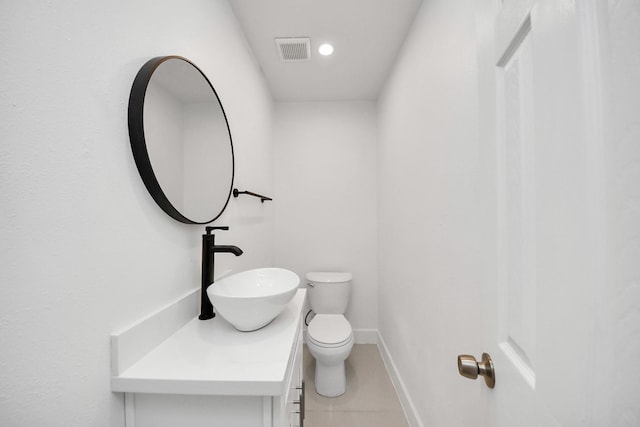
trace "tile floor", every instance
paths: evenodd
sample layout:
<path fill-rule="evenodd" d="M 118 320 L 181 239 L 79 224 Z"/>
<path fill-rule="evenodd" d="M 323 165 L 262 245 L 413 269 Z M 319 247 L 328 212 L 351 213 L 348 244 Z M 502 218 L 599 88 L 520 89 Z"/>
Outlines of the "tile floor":
<path fill-rule="evenodd" d="M 318 395 L 315 391 L 314 377 L 315 373 L 315 360 L 304 345 L 304 373 L 306 393 L 306 408 L 305 427 L 405 427 L 409 426 L 376 344 L 356 344 L 346 362 L 347 389 L 344 395 L 333 398 L 328 398 Z"/>

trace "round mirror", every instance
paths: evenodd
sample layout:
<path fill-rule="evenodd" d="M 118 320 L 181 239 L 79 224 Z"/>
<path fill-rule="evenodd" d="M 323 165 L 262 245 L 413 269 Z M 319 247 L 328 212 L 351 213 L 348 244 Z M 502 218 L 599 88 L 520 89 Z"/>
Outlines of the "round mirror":
<path fill-rule="evenodd" d="M 226 208 L 231 194 L 234 176 L 234 160 L 232 139 L 225 112 L 213 87 L 202 71 L 187 59 L 177 56 L 154 57 L 142 67 L 135 78 L 130 96 L 128 116 L 130 140 L 136 164 L 144 184 L 157 204 L 171 217 L 183 223 L 204 224 L 215 220 Z"/>

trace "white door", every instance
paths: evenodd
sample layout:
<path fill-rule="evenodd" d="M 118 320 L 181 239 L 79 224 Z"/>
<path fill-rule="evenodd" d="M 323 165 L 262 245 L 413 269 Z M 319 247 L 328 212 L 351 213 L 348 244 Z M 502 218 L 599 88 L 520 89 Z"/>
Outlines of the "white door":
<path fill-rule="evenodd" d="M 496 215 L 496 272 L 485 302 L 487 339 L 485 351 L 492 357 L 495 371 L 496 388 L 482 391 L 489 410 L 488 427 L 587 426 L 593 418 L 591 411 L 594 398 L 592 372 L 595 366 L 594 297 L 602 272 L 601 243 L 603 226 L 601 211 L 602 179 L 597 139 L 593 134 L 597 86 L 589 40 L 591 5 L 598 2 L 559 0 L 487 0 L 482 2 L 486 10 L 479 12 L 480 102 L 483 142 L 495 149 Z"/>

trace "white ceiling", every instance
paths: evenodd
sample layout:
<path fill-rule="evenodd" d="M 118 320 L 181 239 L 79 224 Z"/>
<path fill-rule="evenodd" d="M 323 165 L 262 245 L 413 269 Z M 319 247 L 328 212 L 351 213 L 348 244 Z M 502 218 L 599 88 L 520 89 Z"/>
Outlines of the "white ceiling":
<path fill-rule="evenodd" d="M 389 73 L 422 0 L 230 0 L 231 5 L 271 89 L 274 99 L 280 101 L 373 100 L 377 99 L 383 84 Z M 307 61 L 282 62 L 274 41 L 276 37 L 309 37 L 311 41 L 311 59 Z M 327 41 L 335 46 L 334 54 L 325 58 L 318 53 L 318 46 Z"/>

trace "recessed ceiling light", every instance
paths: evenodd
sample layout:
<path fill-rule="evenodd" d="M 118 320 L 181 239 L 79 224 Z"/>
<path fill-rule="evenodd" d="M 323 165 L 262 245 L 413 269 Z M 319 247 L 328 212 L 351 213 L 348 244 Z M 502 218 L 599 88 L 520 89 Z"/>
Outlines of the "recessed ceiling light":
<path fill-rule="evenodd" d="M 332 45 L 327 43 L 325 43 L 320 46 L 318 50 L 321 55 L 326 56 L 330 55 L 333 53 L 334 49 Z"/>

